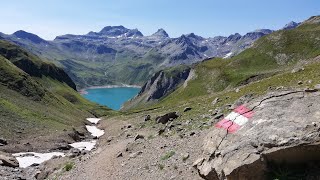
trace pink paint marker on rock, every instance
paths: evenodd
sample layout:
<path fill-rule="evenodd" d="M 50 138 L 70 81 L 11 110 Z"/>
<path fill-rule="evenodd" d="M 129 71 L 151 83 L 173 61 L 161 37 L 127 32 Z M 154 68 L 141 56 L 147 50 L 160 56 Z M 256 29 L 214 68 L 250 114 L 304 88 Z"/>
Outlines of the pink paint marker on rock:
<path fill-rule="evenodd" d="M 215 126 L 215 127 L 220 128 L 222 128 L 228 131 L 228 133 L 233 133 L 240 129 L 241 127 L 249 121 L 249 119 L 253 117 L 254 112 L 247 108 L 243 105 L 241 105 L 235 109 L 227 116 L 222 120 L 218 122 Z"/>

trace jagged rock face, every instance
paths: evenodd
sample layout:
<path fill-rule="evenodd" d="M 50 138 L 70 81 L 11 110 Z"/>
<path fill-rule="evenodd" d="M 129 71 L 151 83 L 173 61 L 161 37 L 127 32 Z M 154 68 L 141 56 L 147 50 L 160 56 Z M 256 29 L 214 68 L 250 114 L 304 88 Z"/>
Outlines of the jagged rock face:
<path fill-rule="evenodd" d="M 174 90 L 177 86 L 185 81 L 188 77 L 190 70 L 189 68 L 179 73 L 175 76 L 167 77 L 164 71 L 161 71 L 155 74 L 142 88 L 138 95 L 139 96 L 141 96 L 146 93 L 149 94 L 147 101 L 160 99 L 161 98 L 165 96 Z"/>
<path fill-rule="evenodd" d="M 231 180 L 246 179 L 267 179 L 266 173 L 270 170 L 270 164 L 280 164 L 284 162 L 291 164 L 302 164 L 320 160 L 319 130 L 320 126 L 320 102 L 319 93 L 307 93 L 303 91 L 296 91 L 292 92 L 281 92 L 273 93 L 245 105 L 254 116 L 238 130 L 232 133 L 228 133 L 226 129 L 231 130 L 232 126 L 235 122 L 224 128 L 220 128 L 214 127 L 204 141 L 203 154 L 194 164 L 201 176 L 206 179 L 226 179 Z M 246 112 L 238 115 L 239 116 L 245 114 Z"/>
<path fill-rule="evenodd" d="M 154 102 L 168 95 L 175 90 L 187 80 L 190 74 L 191 68 L 187 67 L 182 70 L 178 70 L 180 71 L 176 73 L 169 73 L 162 70 L 154 74 L 143 86 L 137 96 L 132 99 L 126 103 L 122 109 L 128 109 L 137 106 L 142 103 Z"/>

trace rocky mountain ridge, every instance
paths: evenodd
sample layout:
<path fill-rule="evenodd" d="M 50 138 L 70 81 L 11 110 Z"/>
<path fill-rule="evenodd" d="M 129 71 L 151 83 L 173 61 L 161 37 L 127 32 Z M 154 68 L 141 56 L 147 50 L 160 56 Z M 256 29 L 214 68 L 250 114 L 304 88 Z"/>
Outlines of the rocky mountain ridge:
<path fill-rule="evenodd" d="M 175 66 L 182 64 L 191 64 L 201 61 L 210 57 L 223 57 L 227 58 L 235 55 L 252 46 L 254 41 L 272 32 L 272 30 L 265 29 L 253 31 L 248 33 L 243 36 L 237 33 L 227 37 L 219 36 L 211 38 L 204 38 L 193 33 L 188 34 L 175 38 L 170 38 L 165 30 L 161 29 L 149 36 L 144 36 L 138 29 L 129 29 L 122 26 L 107 26 L 98 32 L 90 32 L 84 35 L 74 35 L 70 34 L 58 36 L 52 41 L 47 41 L 42 39 L 36 35 L 22 31 L 18 31 L 10 35 L 0 33 L 0 36 L 23 47 L 40 56 L 47 59 L 64 68 L 68 74 L 76 83 L 80 88 L 88 86 L 123 83 L 130 84 L 142 84 L 156 72 L 166 67 Z M 122 69 L 128 69 L 125 73 Z M 292 27 L 297 24 L 291 24 Z"/>
<path fill-rule="evenodd" d="M 206 93 L 220 91 L 225 88 L 231 85 L 235 86 L 236 84 L 241 85 L 271 76 L 285 70 L 284 65 L 288 65 L 287 68 L 298 61 L 311 55 L 313 50 L 316 50 L 318 46 L 314 38 L 316 35 L 317 31 L 309 31 L 309 34 L 305 32 L 303 27 L 307 27 L 307 24 L 315 23 L 313 22 L 315 21 L 307 20 L 302 23 L 288 23 L 298 28 L 294 29 L 288 27 L 291 25 L 288 25 L 286 30 L 273 31 L 264 29 L 255 31 L 254 33 L 249 33 L 244 36 L 237 34 L 232 35 L 227 38 L 217 37 L 216 39 L 224 41 L 226 38 L 228 42 L 237 42 L 243 39 L 257 36 L 264 33 L 271 33 L 256 41 L 252 47 L 244 51 L 237 56 L 231 57 L 230 65 L 226 59 L 233 55 L 229 54 L 222 58 L 211 59 L 207 62 L 203 62 L 191 65 L 191 75 L 195 82 L 194 77 L 201 76 L 203 81 L 201 85 L 197 82 L 195 83 L 195 87 L 181 87 L 188 78 L 171 77 L 177 80 L 177 86 L 172 87 L 164 94 L 156 99 L 149 97 L 152 93 L 158 90 L 155 88 L 142 88 L 140 93 L 126 104 L 124 108 L 127 106 L 131 108 L 140 104 L 140 105 L 147 102 L 150 103 L 163 99 L 176 89 L 178 89 L 177 92 L 181 91 L 187 94 L 191 91 Z M 192 40 L 202 38 L 193 34 L 189 34 L 176 40 L 176 43 L 184 47 L 191 43 L 193 45 Z M 156 87 L 160 84 L 164 83 L 167 80 L 157 81 L 152 85 L 148 85 L 153 79 L 157 79 L 159 74 L 157 73 L 143 86 Z M 301 46 L 300 49 L 305 49 L 304 51 L 294 50 L 298 47 L 286 44 L 289 38 L 291 42 L 295 42 Z M 195 52 L 198 46 L 194 46 L 189 45 L 186 51 L 193 53 Z M 236 72 L 238 71 L 243 72 L 239 74 Z M 209 83 L 211 86 L 217 88 L 210 88 Z M 174 96 L 179 96 L 176 92 Z M 199 86 L 203 87 L 200 91 Z M 254 68 L 249 68 L 250 66 L 254 66 Z M 173 56 L 176 52 L 172 52 Z M 270 68 L 273 70 L 266 70 Z M 296 37 L 302 37 L 299 39 Z M 234 80 L 237 82 L 232 82 Z"/>

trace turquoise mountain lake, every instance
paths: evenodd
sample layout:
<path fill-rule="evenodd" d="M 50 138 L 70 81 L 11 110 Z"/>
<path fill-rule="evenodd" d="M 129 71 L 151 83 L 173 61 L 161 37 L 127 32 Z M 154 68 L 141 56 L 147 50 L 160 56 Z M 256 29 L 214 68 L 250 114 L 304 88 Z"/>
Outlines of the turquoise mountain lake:
<path fill-rule="evenodd" d="M 117 87 L 113 88 L 96 88 L 88 89 L 86 90 L 87 94 L 83 94 L 84 97 L 89 100 L 93 102 L 95 102 L 101 105 L 104 105 L 114 110 L 119 110 L 124 103 L 130 99 L 137 95 L 140 90 L 140 88 L 126 87 Z"/>

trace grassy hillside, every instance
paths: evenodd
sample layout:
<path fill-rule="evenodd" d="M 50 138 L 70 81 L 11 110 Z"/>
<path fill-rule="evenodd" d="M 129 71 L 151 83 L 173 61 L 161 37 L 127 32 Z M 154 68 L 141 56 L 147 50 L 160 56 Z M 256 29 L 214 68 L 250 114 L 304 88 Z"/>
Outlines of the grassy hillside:
<path fill-rule="evenodd" d="M 82 125 L 86 117 L 93 116 L 100 116 L 109 115 L 113 113 L 110 109 L 98 105 L 90 102 L 83 98 L 79 93 L 75 91 L 75 85 L 66 73 L 61 69 L 50 63 L 44 62 L 36 56 L 29 53 L 17 46 L 0 39 L 0 124 L 0 136 L 8 139 L 27 138 L 32 136 L 47 135 L 73 129 L 71 127 L 78 127 Z"/>
<path fill-rule="evenodd" d="M 294 30 L 284 30 L 275 32 L 260 39 L 255 43 L 253 47 L 230 59 L 224 59 L 218 58 L 202 62 L 193 66 L 196 75 L 193 79 L 189 81 L 186 87 L 182 86 L 168 96 L 164 98 L 158 103 L 149 108 L 162 107 L 166 109 L 177 109 L 181 104 L 181 107 L 189 104 L 193 106 L 207 106 L 209 109 L 211 102 L 217 97 L 223 100 L 217 106 L 228 103 L 232 103 L 243 95 L 251 93 L 257 95 L 262 94 L 273 88 L 281 86 L 292 87 L 303 87 L 312 86 L 316 83 L 320 83 L 319 73 L 320 69 L 319 62 L 314 58 L 320 55 L 320 25 L 318 21 L 319 17 L 313 17 Z M 305 69 L 294 73 L 290 73 L 294 69 Z M 298 81 L 304 81 L 303 84 L 298 86 Z M 236 88 L 239 88 L 239 93 L 235 92 Z M 144 109 L 144 107 L 139 107 L 139 109 Z M 310 80 L 310 83 L 304 82 Z"/>

